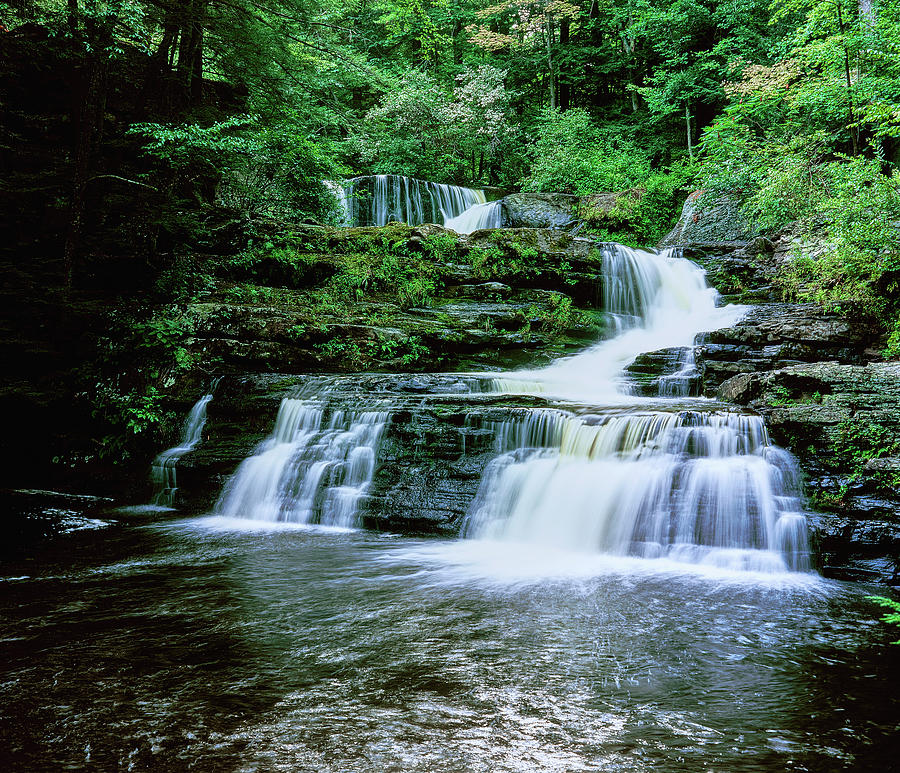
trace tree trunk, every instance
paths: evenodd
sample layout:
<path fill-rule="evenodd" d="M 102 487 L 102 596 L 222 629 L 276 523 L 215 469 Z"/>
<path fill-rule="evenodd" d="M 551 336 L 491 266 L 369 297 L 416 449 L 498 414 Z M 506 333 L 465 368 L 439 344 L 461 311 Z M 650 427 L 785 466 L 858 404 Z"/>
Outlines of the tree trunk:
<path fill-rule="evenodd" d="M 564 111 L 570 107 L 571 97 L 571 86 L 565 78 L 560 78 L 559 87 L 559 101 L 560 109 Z M 561 48 L 567 46 L 570 41 L 570 19 L 565 17 L 560 20 L 560 35 L 559 40 Z"/>
<path fill-rule="evenodd" d="M 692 141 L 691 122 L 691 117 L 688 103 L 685 103 L 685 110 L 686 133 L 687 143 L 687 148 L 689 153 L 689 157 L 692 161 L 694 158 Z"/>
<path fill-rule="evenodd" d="M 859 151 L 859 127 L 854 125 L 856 121 L 854 105 L 850 58 L 849 49 L 844 41 L 843 45 L 844 53 L 844 60 L 845 78 L 847 90 L 849 113 L 849 128 L 853 156 L 857 156 Z M 841 3 L 837 3 L 837 12 L 839 27 L 842 37 L 844 36 L 846 31 L 843 16 Z"/>
<path fill-rule="evenodd" d="M 88 66 L 87 86 L 78 121 L 79 127 L 73 174 L 73 185 L 69 213 L 69 223 L 64 248 L 64 284 L 67 291 L 71 290 L 74 284 L 75 268 L 81 244 L 86 203 L 87 185 L 90 179 L 93 157 L 100 140 L 106 100 L 106 83 L 108 68 L 107 52 L 108 36 L 104 33 L 99 42 L 95 42 Z"/>
<path fill-rule="evenodd" d="M 557 106 L 556 76 L 552 51 L 552 21 L 550 15 L 545 15 L 545 27 L 544 27 L 548 69 L 549 83 L 549 96 L 551 110 Z"/>
<path fill-rule="evenodd" d="M 628 55 L 629 60 L 628 73 L 629 83 L 633 86 L 637 86 L 636 79 L 635 52 L 636 45 L 634 39 L 628 36 L 628 28 L 622 32 L 622 44 L 624 52 Z M 638 110 L 637 92 L 632 88 L 630 92 L 632 111 L 635 114 Z M 628 24 L 629 29 L 633 22 L 633 17 L 629 11 Z"/>
<path fill-rule="evenodd" d="M 462 23 L 457 19 L 454 23 L 452 33 L 452 40 L 453 60 L 455 65 L 459 66 L 461 63 L 461 51 L 457 40 L 462 31 Z"/>

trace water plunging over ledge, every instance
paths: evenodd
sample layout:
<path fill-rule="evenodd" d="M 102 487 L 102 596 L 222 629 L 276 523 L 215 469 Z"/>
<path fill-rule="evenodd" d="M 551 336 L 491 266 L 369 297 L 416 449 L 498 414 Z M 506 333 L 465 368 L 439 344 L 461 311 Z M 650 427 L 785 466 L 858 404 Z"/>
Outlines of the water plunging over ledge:
<path fill-rule="evenodd" d="M 378 444 L 389 419 L 387 411 L 354 412 L 337 409 L 320 399 L 286 399 L 282 401 L 272 432 L 240 466 L 224 489 L 215 510 L 216 514 L 266 521 L 351 527 L 356 526 L 357 507 L 372 481 Z"/>
<path fill-rule="evenodd" d="M 207 406 L 213 398 L 212 392 L 204 395 L 195 403 L 184 422 L 181 439 L 178 445 L 162 452 L 154 459 L 151 469 L 151 479 L 154 487 L 153 504 L 169 508 L 173 505 L 177 488 L 176 466 L 180 459 L 195 448 L 202 441 L 202 434 L 207 418 Z"/>
<path fill-rule="evenodd" d="M 353 178 L 340 183 L 329 181 L 325 184 L 336 195 L 342 214 L 343 224 L 349 226 L 383 226 L 393 221 L 414 225 L 426 223 L 442 224 L 461 233 L 468 233 L 477 228 L 495 228 L 501 225 L 499 204 L 486 202 L 484 191 L 459 186 L 436 183 L 398 175 L 376 175 Z"/>

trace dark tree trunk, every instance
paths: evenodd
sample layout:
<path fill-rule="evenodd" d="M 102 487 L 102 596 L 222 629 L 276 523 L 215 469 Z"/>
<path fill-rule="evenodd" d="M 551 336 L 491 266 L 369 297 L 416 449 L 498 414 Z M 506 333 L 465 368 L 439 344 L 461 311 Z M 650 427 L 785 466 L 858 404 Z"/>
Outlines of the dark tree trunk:
<path fill-rule="evenodd" d="M 565 111 L 570 107 L 571 97 L 571 89 L 567 77 L 561 73 L 559 79 L 559 105 L 561 110 Z M 560 36 L 559 40 L 561 48 L 565 48 L 570 43 L 570 18 L 563 17 L 560 23 Z"/>
<path fill-rule="evenodd" d="M 75 152 L 73 183 L 69 214 L 69 223 L 64 248 L 64 283 L 67 290 L 73 288 L 76 265 L 81 245 L 86 204 L 87 187 L 90 180 L 96 150 L 102 136 L 103 118 L 105 112 L 108 65 L 107 49 L 109 41 L 109 29 L 101 33 L 100 39 L 95 41 L 88 65 L 85 93 L 77 119 L 79 127 Z"/>

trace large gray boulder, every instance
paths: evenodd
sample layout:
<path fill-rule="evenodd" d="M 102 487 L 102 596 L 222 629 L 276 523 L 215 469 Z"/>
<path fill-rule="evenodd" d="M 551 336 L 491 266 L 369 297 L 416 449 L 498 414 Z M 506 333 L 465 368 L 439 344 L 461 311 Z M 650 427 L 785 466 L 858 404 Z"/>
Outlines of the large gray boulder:
<path fill-rule="evenodd" d="M 562 228 L 573 224 L 577 217 L 578 196 L 559 193 L 536 193 L 524 192 L 509 195 L 502 199 L 504 226 L 514 228 Z"/>
<path fill-rule="evenodd" d="M 685 202 L 680 219 L 674 228 L 660 242 L 660 247 L 691 247 L 717 245 L 736 245 L 746 242 L 758 235 L 741 210 L 739 201 L 727 196 L 713 197 L 701 190 L 690 194 Z"/>

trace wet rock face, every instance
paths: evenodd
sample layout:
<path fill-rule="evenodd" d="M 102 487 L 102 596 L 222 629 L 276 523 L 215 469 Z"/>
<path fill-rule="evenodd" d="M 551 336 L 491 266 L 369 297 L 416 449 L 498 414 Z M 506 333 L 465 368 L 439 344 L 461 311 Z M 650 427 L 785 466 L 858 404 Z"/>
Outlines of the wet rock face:
<path fill-rule="evenodd" d="M 523 415 L 523 403 L 544 404 L 540 397 L 522 398 L 478 393 L 479 379 L 468 375 L 408 374 L 358 374 L 351 376 L 300 376 L 283 373 L 223 378 L 209 407 L 204 442 L 178 462 L 178 503 L 200 511 L 212 508 L 228 478 L 271 430 L 282 398 L 299 394 L 320 396 L 331 409 L 359 410 L 360 406 L 378 406 L 392 414 L 379 448 L 377 470 L 372 487 L 360 507 L 360 519 L 366 528 L 404 533 L 455 536 L 476 494 L 485 466 L 498 454 L 494 444 L 500 423 Z"/>
<path fill-rule="evenodd" d="M 702 377 L 704 394 L 714 396 L 721 384 L 736 375 L 771 370 L 802 363 L 815 363 L 826 359 L 862 365 L 867 359 L 866 350 L 877 340 L 879 332 L 873 320 L 863 313 L 853 316 L 831 314 L 812 304 L 777 304 L 773 303 L 750 308 L 745 317 L 732 327 L 714 331 L 704 336 L 697 354 L 697 364 Z"/>

